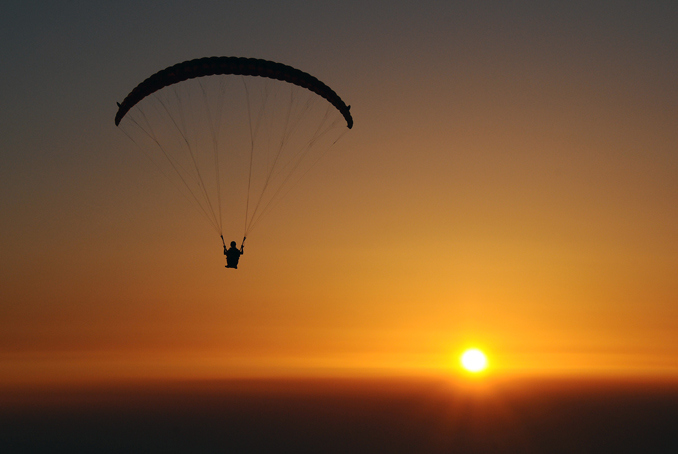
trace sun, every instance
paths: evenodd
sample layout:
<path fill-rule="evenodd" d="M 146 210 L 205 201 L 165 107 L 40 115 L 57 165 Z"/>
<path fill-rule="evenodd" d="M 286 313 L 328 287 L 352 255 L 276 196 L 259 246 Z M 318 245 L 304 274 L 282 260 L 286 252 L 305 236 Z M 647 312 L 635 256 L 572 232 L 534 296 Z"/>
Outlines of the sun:
<path fill-rule="evenodd" d="M 477 349 L 467 349 L 462 355 L 460 359 L 462 367 L 466 370 L 473 373 L 477 373 L 482 371 L 486 369 L 488 362 L 486 357 L 484 353 Z"/>

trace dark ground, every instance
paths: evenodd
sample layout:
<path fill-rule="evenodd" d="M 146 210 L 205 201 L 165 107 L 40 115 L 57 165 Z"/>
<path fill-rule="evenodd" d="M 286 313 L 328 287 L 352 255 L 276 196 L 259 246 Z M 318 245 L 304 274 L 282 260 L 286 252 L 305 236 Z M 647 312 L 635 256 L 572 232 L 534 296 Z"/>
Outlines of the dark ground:
<path fill-rule="evenodd" d="M 481 386 L 438 381 L 372 380 L 245 380 L 216 382 L 168 383 L 50 390 L 2 390 L 0 396 L 0 453 L 185 453 L 275 453 L 280 452 L 363 453 L 678 453 L 678 383 L 604 381 L 527 380 L 495 382 Z"/>

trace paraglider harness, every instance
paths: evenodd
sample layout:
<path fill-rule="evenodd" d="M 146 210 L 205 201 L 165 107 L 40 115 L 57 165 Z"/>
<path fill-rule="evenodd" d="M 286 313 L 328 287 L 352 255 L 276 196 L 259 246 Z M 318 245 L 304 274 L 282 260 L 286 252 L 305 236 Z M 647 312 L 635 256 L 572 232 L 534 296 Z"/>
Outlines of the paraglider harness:
<path fill-rule="evenodd" d="M 227 248 L 222 234 L 221 237 L 224 249 L 224 254 L 226 257 L 227 263 L 226 268 L 230 268 L 237 269 L 238 264 L 240 256 L 244 253 L 244 242 L 247 237 L 243 237 L 240 249 L 237 249 L 233 244 L 236 242 L 232 242 L 232 247 Z"/>

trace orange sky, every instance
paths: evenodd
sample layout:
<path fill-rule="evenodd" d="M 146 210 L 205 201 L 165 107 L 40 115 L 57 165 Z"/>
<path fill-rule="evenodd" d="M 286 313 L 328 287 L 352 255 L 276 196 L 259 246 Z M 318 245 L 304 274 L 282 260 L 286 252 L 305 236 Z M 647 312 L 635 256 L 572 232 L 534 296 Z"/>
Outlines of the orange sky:
<path fill-rule="evenodd" d="M 166 50 L 154 53 L 156 38 L 135 34 L 136 27 L 167 28 L 178 19 L 174 9 L 157 18 L 129 22 L 93 8 L 76 14 L 88 14 L 105 28 L 124 27 L 139 44 L 97 42 L 111 57 L 107 61 L 87 46 L 94 30 L 81 25 L 71 35 L 46 15 L 39 17 L 33 50 L 56 63 L 51 90 L 34 68 L 37 63 L 15 43 L 3 48 L 27 77 L 1 70 L 35 106 L 30 110 L 20 96 L 6 95 L 12 116 L 3 111 L 2 202 L 0 289 L 0 379 L 2 383 L 165 378 L 302 375 L 434 375 L 459 373 L 456 358 L 470 345 L 486 350 L 494 374 L 678 375 L 678 109 L 677 74 L 678 35 L 660 6 L 643 14 L 623 9 L 606 18 L 582 5 L 567 11 L 509 11 L 506 17 L 495 10 L 415 10 L 396 4 L 384 16 L 369 9 L 351 25 L 350 37 L 332 8 L 311 12 L 323 26 L 299 32 L 298 16 L 253 42 L 217 35 L 225 31 L 188 22 L 183 33 L 199 35 L 184 42 L 168 36 Z M 351 104 L 356 126 L 256 229 L 238 271 L 224 270 L 220 240 L 113 125 L 114 105 L 139 81 L 167 65 L 206 55 L 247 55 L 282 61 L 319 76 Z M 242 10 L 243 24 L 258 24 L 258 18 Z"/>

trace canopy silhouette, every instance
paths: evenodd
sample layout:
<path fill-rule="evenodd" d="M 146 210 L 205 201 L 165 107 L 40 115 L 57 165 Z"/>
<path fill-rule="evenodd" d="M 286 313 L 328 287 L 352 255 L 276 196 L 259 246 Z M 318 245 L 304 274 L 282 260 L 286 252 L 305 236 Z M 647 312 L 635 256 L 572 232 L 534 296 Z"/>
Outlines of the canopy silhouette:
<path fill-rule="evenodd" d="M 290 66 L 270 61 L 252 58 L 234 57 L 206 57 L 176 64 L 158 72 L 146 79 L 127 95 L 123 102 L 119 104 L 119 109 L 115 118 L 116 127 L 129 110 L 145 97 L 167 86 L 193 78 L 215 75 L 240 75 L 266 77 L 283 81 L 297 85 L 307 89 L 326 99 L 339 110 L 346 120 L 349 130 L 353 125 L 353 120 L 350 113 L 350 109 L 333 90 L 313 76 Z"/>

